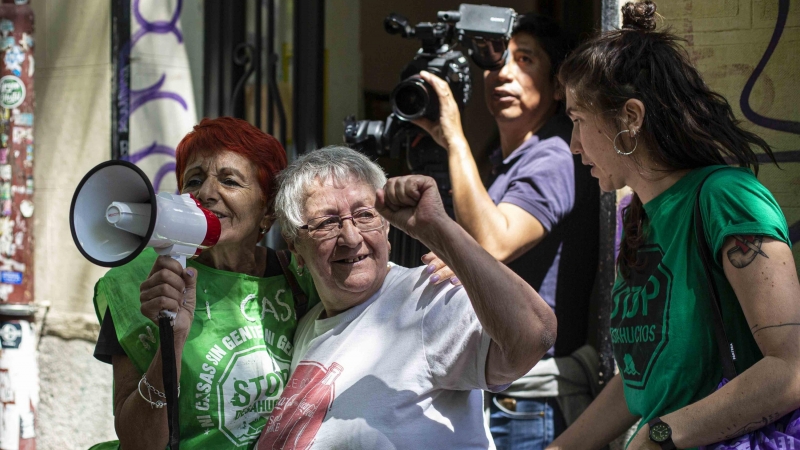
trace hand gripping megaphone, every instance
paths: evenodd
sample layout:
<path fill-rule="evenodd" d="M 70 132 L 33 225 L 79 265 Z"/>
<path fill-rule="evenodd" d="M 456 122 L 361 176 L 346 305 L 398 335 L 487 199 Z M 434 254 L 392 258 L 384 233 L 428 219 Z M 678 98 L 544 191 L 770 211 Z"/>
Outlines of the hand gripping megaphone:
<path fill-rule="evenodd" d="M 204 249 L 216 244 L 221 232 L 219 218 L 203 207 L 189 194 L 177 195 L 166 193 L 155 194 L 153 186 L 140 168 L 126 161 L 115 160 L 105 162 L 93 168 L 80 182 L 73 197 L 70 210 L 70 225 L 73 239 L 80 252 L 92 263 L 106 267 L 117 267 L 130 262 L 147 247 L 153 247 L 158 254 L 171 256 L 179 261 L 185 267 L 187 257 L 191 258 Z"/>
<path fill-rule="evenodd" d="M 133 164 L 125 161 L 114 160 L 99 164 L 87 173 L 77 187 L 70 208 L 70 226 L 73 239 L 81 254 L 94 264 L 106 267 L 118 267 L 131 261 L 147 247 L 153 247 L 160 255 L 170 255 L 186 267 L 186 259 L 217 243 L 221 229 L 219 219 L 189 195 L 155 194 L 153 186 L 143 171 Z M 162 311 L 159 320 L 159 328 L 164 388 L 167 402 L 170 449 L 177 450 L 180 438 L 179 427 L 176 364 L 171 323 L 177 315 L 169 311 Z"/>

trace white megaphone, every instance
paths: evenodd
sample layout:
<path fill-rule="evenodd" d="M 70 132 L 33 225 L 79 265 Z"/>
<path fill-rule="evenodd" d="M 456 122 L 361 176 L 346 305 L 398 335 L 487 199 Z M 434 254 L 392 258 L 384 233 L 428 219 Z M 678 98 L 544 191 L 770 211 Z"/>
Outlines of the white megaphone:
<path fill-rule="evenodd" d="M 116 160 L 103 163 L 93 168 L 80 182 L 73 197 L 70 209 L 70 226 L 73 239 L 79 250 L 88 260 L 100 266 L 114 267 L 129 263 L 147 247 L 153 247 L 160 255 L 170 255 L 186 267 L 186 259 L 217 243 L 221 230 L 219 219 L 189 195 L 155 194 L 154 189 L 144 172 L 132 163 Z M 170 449 L 177 449 L 179 440 L 178 386 L 172 326 L 177 314 L 163 309 L 158 319 L 165 398 L 167 402 Z"/>
<path fill-rule="evenodd" d="M 165 193 L 155 194 L 153 186 L 142 170 L 133 164 L 125 161 L 113 160 L 94 167 L 80 182 L 73 197 L 70 210 L 70 226 L 73 239 L 80 252 L 92 263 L 106 267 L 117 267 L 130 262 L 147 247 L 153 247 L 159 255 L 171 255 L 186 267 L 186 258 L 196 256 L 204 249 L 216 244 L 221 230 L 219 219 L 212 212 L 202 207 L 190 194 L 176 195 Z"/>

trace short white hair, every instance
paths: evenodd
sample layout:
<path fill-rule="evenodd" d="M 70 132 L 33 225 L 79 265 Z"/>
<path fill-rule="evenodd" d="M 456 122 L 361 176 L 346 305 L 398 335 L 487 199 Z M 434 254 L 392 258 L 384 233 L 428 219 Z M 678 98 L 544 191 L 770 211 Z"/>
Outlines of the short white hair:
<path fill-rule="evenodd" d="M 379 189 L 383 188 L 387 180 L 385 173 L 381 167 L 361 153 L 344 146 L 329 146 L 308 153 L 300 157 L 279 174 L 277 178 L 278 190 L 275 201 L 275 211 L 283 236 L 291 242 L 296 238 L 299 228 L 304 225 L 307 218 L 303 218 L 303 206 L 307 197 L 307 191 L 310 186 L 329 181 L 336 183 L 351 183 L 355 180 Z"/>

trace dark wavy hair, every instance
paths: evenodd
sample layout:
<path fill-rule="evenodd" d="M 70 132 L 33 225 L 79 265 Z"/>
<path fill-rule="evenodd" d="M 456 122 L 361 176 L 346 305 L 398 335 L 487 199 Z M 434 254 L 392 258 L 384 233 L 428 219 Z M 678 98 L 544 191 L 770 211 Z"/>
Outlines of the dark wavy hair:
<path fill-rule="evenodd" d="M 613 121 L 620 131 L 624 128 L 619 112 L 627 100 L 635 98 L 645 105 L 645 114 L 639 137 L 647 147 L 654 163 L 666 172 L 732 163 L 758 172 L 758 160 L 751 146 L 759 147 L 775 162 L 770 146 L 757 135 L 742 129 L 726 99 L 707 86 L 682 46 L 683 40 L 668 31 L 655 32 L 656 6 L 653 1 L 629 2 L 622 7 L 623 25 L 621 29 L 602 33 L 578 47 L 562 64 L 559 71 L 559 82 L 573 94 L 577 105 Z M 623 276 L 628 278 L 631 269 L 636 267 L 638 249 L 645 240 L 642 224 L 645 214 L 641 201 L 635 193 L 630 204 L 623 213 L 623 237 L 617 262 Z M 639 163 L 637 155 L 632 155 L 634 162 Z"/>
<path fill-rule="evenodd" d="M 526 33 L 534 37 L 550 59 L 551 69 L 551 78 L 556 78 L 560 66 L 574 46 L 574 42 L 569 35 L 564 32 L 557 22 L 549 17 L 534 13 L 527 13 L 520 16 L 515 23 L 511 36 L 521 33 Z"/>

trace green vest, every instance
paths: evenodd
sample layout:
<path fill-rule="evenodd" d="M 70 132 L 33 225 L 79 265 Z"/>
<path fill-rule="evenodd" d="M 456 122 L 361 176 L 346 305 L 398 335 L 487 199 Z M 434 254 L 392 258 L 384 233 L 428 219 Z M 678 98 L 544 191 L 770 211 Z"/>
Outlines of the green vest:
<path fill-rule="evenodd" d="M 289 375 L 293 338 L 297 321 L 291 289 L 283 275 L 263 278 L 213 269 L 190 260 L 187 265 L 197 270 L 197 306 L 193 323 L 182 354 L 179 404 L 181 448 L 190 449 L 223 448 L 252 448 L 282 392 Z M 149 249 L 129 264 L 109 271 L 95 286 L 94 304 L 98 318 L 101 322 L 108 307 L 111 313 L 119 342 L 139 372 L 144 373 L 149 366 L 159 345 L 158 326 L 140 313 L 139 286 L 147 277 L 157 256 L 155 252 Z M 309 296 L 309 308 L 319 301 L 310 274 L 296 277 L 302 289 Z M 296 262 L 293 257 L 290 269 L 295 274 Z"/>

